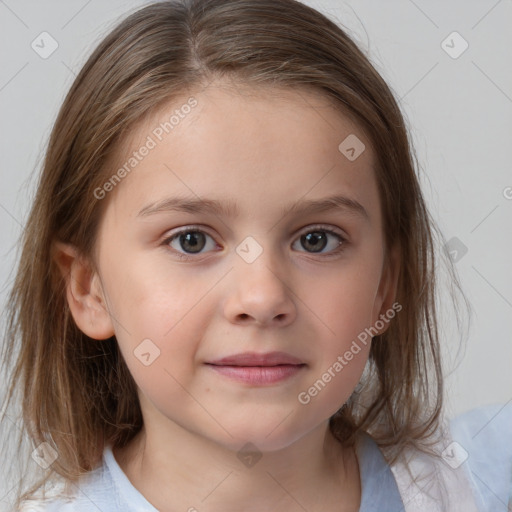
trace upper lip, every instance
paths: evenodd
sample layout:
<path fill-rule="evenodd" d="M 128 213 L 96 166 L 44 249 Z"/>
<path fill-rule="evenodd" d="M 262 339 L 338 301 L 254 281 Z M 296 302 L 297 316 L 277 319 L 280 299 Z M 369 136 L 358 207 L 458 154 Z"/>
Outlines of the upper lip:
<path fill-rule="evenodd" d="M 289 365 L 298 365 L 305 364 L 299 359 L 287 353 L 283 352 L 255 353 L 257 352 L 244 352 L 213 361 L 209 362 L 206 364 L 240 366 L 272 366 L 288 364 Z"/>

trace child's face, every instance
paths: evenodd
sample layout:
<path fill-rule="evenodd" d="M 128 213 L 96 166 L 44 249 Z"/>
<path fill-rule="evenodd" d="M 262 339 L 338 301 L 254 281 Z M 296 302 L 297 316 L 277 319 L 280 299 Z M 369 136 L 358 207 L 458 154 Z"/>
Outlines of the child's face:
<path fill-rule="evenodd" d="M 372 150 L 360 129 L 331 108 L 324 98 L 305 92 L 280 91 L 278 97 L 268 90 L 256 97 L 219 86 L 211 86 L 194 96 L 198 103 L 167 133 L 155 129 L 188 101 L 189 95 L 175 102 L 135 131 L 127 153 L 111 169 L 111 175 L 151 138 L 155 144 L 123 180 L 102 201 L 109 201 L 98 233 L 97 260 L 102 289 L 119 346 L 138 387 L 147 430 L 164 432 L 183 428 L 237 450 L 249 440 L 262 450 L 283 448 L 322 424 L 347 400 L 357 384 L 368 357 L 370 344 L 359 343 L 360 351 L 337 372 L 316 394 L 307 392 L 347 352 L 360 333 L 374 324 L 394 300 L 391 280 L 384 264 L 383 227 Z M 266 353 L 275 351 L 286 352 L 306 364 L 278 382 L 243 382 L 227 376 L 206 363 L 244 352 Z M 218 201 L 222 206 L 236 205 L 237 214 L 229 215 L 164 209 L 150 214 L 147 207 L 175 197 Z M 291 205 L 337 195 L 362 204 L 368 217 L 355 210 L 338 208 L 325 211 L 282 214 Z M 352 162 L 337 148 L 348 135 L 355 134 L 367 145 L 362 154 Z M 340 239 L 324 230 L 333 231 L 346 239 L 336 254 Z M 187 233 L 166 242 L 180 230 Z"/>

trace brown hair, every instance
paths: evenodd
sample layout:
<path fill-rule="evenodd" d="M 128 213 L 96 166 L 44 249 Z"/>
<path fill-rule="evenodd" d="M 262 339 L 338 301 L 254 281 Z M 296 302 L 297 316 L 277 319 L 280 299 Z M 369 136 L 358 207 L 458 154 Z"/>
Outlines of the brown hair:
<path fill-rule="evenodd" d="M 133 380 L 113 338 L 109 340 L 91 340 L 74 324 L 65 296 L 64 281 L 55 262 L 52 249 L 56 240 L 73 244 L 92 264 L 98 223 L 107 199 L 96 201 L 93 193 L 109 176 L 108 160 L 135 124 L 180 94 L 224 76 L 243 84 L 300 88 L 321 92 L 346 114 L 354 118 L 367 136 L 377 157 L 376 176 L 381 197 L 386 247 L 398 246 L 401 260 L 396 299 L 403 308 L 384 333 L 374 338 L 361 386 L 330 420 L 330 429 L 342 443 L 352 443 L 357 432 L 368 431 L 380 446 L 394 447 L 392 462 L 407 444 L 418 448 L 439 426 L 443 395 L 436 299 L 435 227 L 423 198 L 404 119 L 390 89 L 359 48 L 338 25 L 310 7 L 293 0 L 185 0 L 150 4 L 129 15 L 100 43 L 77 76 L 61 108 L 52 131 L 36 195 L 21 241 L 22 251 L 8 306 L 7 334 L 3 354 L 4 368 L 11 368 L 8 402 L 21 391 L 23 425 L 34 447 L 46 440 L 60 455 L 43 478 L 21 497 L 28 497 L 56 474 L 71 482 L 98 465 L 106 442 L 116 447 L 125 446 L 142 427 L 142 416 Z"/>

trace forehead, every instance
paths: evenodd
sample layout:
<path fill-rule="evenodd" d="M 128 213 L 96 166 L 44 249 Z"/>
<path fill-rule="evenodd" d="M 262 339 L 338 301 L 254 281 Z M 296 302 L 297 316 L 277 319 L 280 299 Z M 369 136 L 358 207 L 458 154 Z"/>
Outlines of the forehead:
<path fill-rule="evenodd" d="M 282 204 L 285 194 L 294 202 L 305 196 L 309 199 L 332 191 L 333 187 L 339 187 L 360 202 L 376 203 L 376 193 L 373 152 L 369 141 L 356 121 L 347 115 L 328 97 L 315 89 L 240 85 L 226 82 L 212 84 L 202 89 L 192 90 L 166 103 L 144 118 L 123 140 L 111 170 L 126 163 L 131 156 L 151 140 L 151 148 L 116 188 L 115 193 L 129 194 L 133 207 L 148 199 L 158 200 L 176 192 L 183 196 L 213 197 L 221 190 L 223 197 L 249 205 L 255 195 L 260 204 Z M 350 160 L 342 151 L 347 141 L 358 140 L 364 149 L 356 159 Z"/>
<path fill-rule="evenodd" d="M 269 138 L 276 141 L 284 151 L 291 138 L 302 138 L 310 141 L 306 147 L 296 147 L 296 153 L 305 153 L 324 147 L 331 152 L 347 135 L 358 134 L 361 138 L 365 137 L 364 130 L 353 113 L 343 105 L 315 87 L 309 85 L 293 86 L 239 83 L 233 79 L 222 78 L 204 86 L 191 89 L 152 109 L 123 136 L 115 154 L 116 159 L 122 158 L 143 144 L 149 134 L 159 146 L 171 145 L 176 140 L 175 149 L 187 140 L 199 143 L 214 141 L 218 147 L 228 130 L 231 140 L 234 133 L 240 134 L 240 138 L 251 130 L 255 133 L 258 124 L 260 137 L 252 141 L 254 145 L 261 139 L 262 131 L 267 133 L 266 146 L 270 152 Z M 366 162 L 373 166 L 372 151 L 366 151 Z M 206 133 L 208 137 L 192 141 L 192 136 Z M 272 133 L 280 135 L 279 140 L 272 139 Z M 249 149 L 249 141 L 244 139 L 244 147 Z M 195 107 L 189 108 L 191 102 L 195 103 Z M 289 137 L 284 139 L 285 131 Z"/>

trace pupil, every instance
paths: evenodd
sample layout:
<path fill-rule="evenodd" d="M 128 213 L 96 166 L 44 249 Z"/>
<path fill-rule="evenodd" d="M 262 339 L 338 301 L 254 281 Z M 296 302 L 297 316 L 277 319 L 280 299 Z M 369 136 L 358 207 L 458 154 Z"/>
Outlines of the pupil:
<path fill-rule="evenodd" d="M 307 244 L 311 244 L 313 245 L 313 249 L 316 253 L 317 252 L 321 251 L 325 246 L 326 242 L 326 238 L 325 234 L 318 232 L 314 232 L 308 234 L 304 236 L 303 237 L 307 243 Z M 318 240 L 320 238 L 323 240 Z M 317 239 L 315 242 L 315 238 Z"/>
<path fill-rule="evenodd" d="M 187 245 L 191 246 L 191 252 L 198 252 L 202 249 L 201 245 L 201 241 L 198 242 L 197 237 L 201 238 L 204 243 L 204 234 L 197 232 L 189 232 L 180 236 L 180 242 L 182 243 L 182 247 L 187 251 Z"/>

